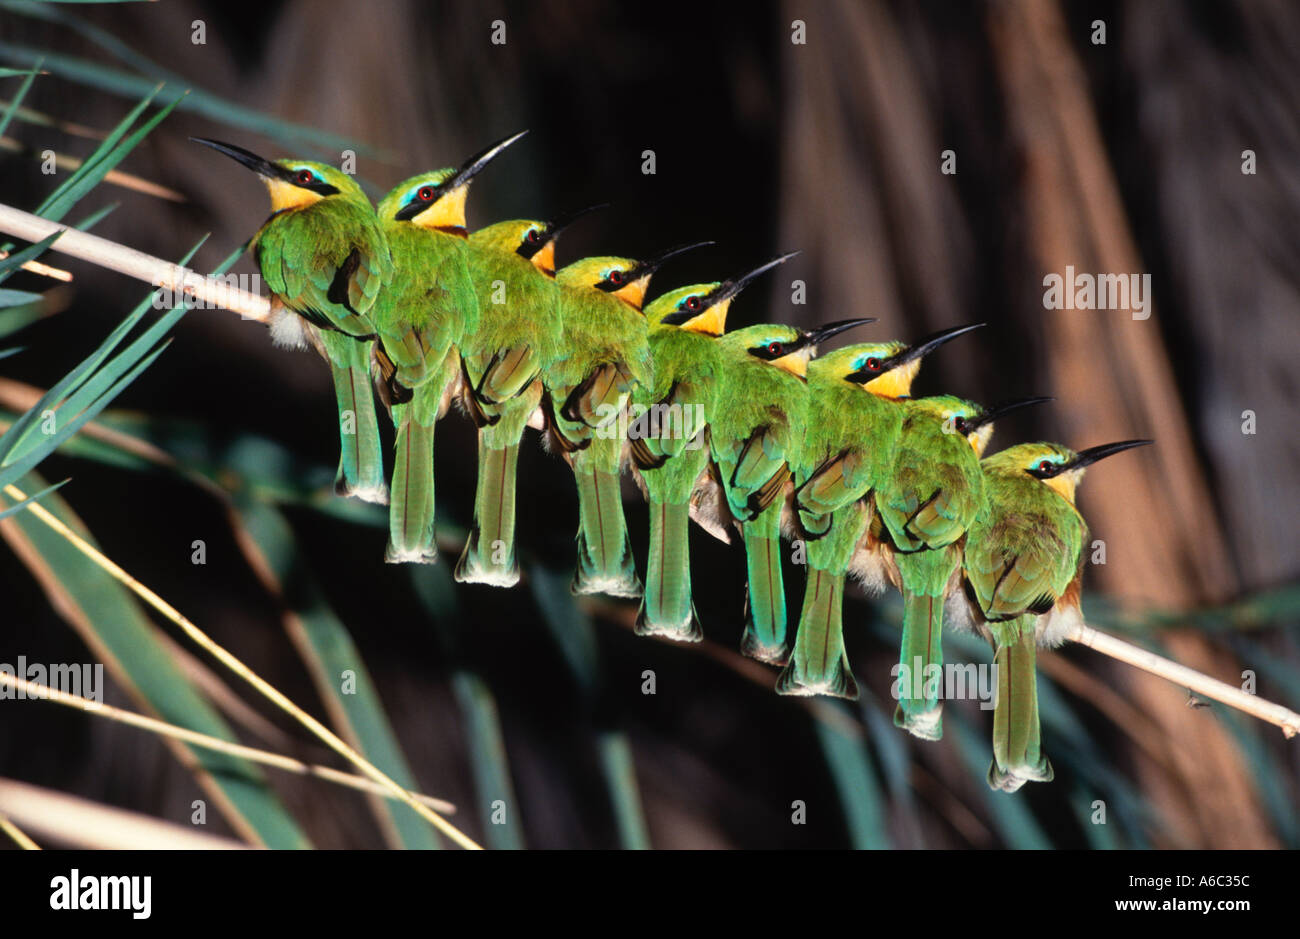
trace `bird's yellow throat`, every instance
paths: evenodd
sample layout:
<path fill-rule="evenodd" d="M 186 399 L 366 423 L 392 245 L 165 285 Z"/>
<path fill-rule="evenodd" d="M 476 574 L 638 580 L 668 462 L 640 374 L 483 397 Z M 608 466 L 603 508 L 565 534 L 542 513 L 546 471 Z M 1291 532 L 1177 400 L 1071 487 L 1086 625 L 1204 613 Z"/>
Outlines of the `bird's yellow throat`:
<path fill-rule="evenodd" d="M 263 178 L 270 195 L 272 211 L 277 213 L 287 210 L 307 207 L 321 200 L 323 196 L 313 191 L 300 187 L 279 179 Z"/>

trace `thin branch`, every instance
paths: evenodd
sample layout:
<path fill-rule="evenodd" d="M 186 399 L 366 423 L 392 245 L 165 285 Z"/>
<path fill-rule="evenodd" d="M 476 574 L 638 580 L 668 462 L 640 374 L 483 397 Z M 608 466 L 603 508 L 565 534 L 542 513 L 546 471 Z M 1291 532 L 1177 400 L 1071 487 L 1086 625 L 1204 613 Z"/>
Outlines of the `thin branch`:
<path fill-rule="evenodd" d="M 251 685 L 261 694 L 292 717 L 333 750 L 373 780 L 395 795 L 451 840 L 467 849 L 482 849 L 478 844 L 445 819 L 420 802 L 408 791 L 381 771 L 345 742 L 195 625 L 176 609 L 106 556 L 38 503 L 31 503 L 26 510 L 63 537 L 98 566 L 129 589 L 182 630 L 190 639 Z M 7 485 L 3 491 L 18 502 L 28 497 L 15 485 Z"/>
<path fill-rule="evenodd" d="M 1081 623 L 1067 636 L 1070 640 L 1147 672 L 1183 686 L 1199 694 L 1235 708 L 1279 727 L 1288 740 L 1300 732 L 1300 713 L 1260 698 L 1243 690 L 1109 634 L 1101 632 Z"/>
<path fill-rule="evenodd" d="M 271 308 L 269 300 L 171 262 L 160 259 L 117 243 L 5 205 L 0 205 L 0 232 L 36 243 L 57 232 L 63 232 L 51 246 L 52 250 L 75 257 L 141 280 L 154 286 L 192 297 L 208 305 L 224 308 L 240 314 L 245 318 L 265 323 L 270 320 Z"/>
<path fill-rule="evenodd" d="M 27 835 L 5 815 L 0 814 L 0 830 L 10 837 L 22 850 L 41 850 L 40 846 Z"/>
<path fill-rule="evenodd" d="M 0 671 L 0 685 L 18 689 L 29 699 L 46 700 L 90 712 L 98 716 L 197 746 L 304 776 L 313 776 L 357 790 L 382 795 L 388 798 L 397 798 L 392 792 L 369 779 L 317 764 L 311 764 L 280 754 L 236 743 L 113 706 L 98 702 Z M 451 815 L 457 810 L 453 803 L 422 794 L 412 793 L 415 798 L 436 811 Z"/>

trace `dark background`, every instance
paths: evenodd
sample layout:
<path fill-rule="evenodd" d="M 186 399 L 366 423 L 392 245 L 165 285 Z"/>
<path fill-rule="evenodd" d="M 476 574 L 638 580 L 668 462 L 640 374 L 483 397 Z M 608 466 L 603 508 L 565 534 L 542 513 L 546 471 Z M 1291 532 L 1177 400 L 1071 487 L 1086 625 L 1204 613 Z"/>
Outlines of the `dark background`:
<path fill-rule="evenodd" d="M 1047 437 L 1078 448 L 1125 437 L 1154 436 L 1157 446 L 1093 470 L 1079 503 L 1110 556 L 1086 588 L 1135 613 L 1206 607 L 1294 581 L 1300 565 L 1295 424 L 1300 112 L 1300 9 L 1289 3 L 604 3 L 164 2 L 80 14 L 183 78 L 247 106 L 369 145 L 357 168 L 371 195 L 524 127 L 531 132 L 473 185 L 471 227 L 510 217 L 545 217 L 597 201 L 613 203 L 561 240 L 560 264 L 593 253 L 639 256 L 688 239 L 718 242 L 665 268 L 651 292 L 731 274 L 785 249 L 803 253 L 737 301 L 730 324 L 879 316 L 871 335 L 909 338 L 964 321 L 990 324 L 934 356 L 916 390 L 953 392 L 987 402 L 1029 393 L 1056 394 L 1056 404 L 1002 421 L 994 446 Z M 655 846 L 844 846 L 845 824 L 806 709 L 769 691 L 762 670 L 728 655 L 739 636 L 743 555 L 695 532 L 696 605 L 717 654 L 635 639 L 627 606 L 596 607 L 602 680 L 582 694 L 527 590 L 458 589 L 460 617 L 434 628 L 413 598 L 410 572 L 381 565 L 384 531 L 300 509 L 290 512 L 311 570 L 358 643 L 424 789 L 470 807 L 474 800 L 447 675 L 454 664 L 478 671 L 496 696 L 529 846 L 610 846 L 614 826 L 594 764 L 592 728 L 628 732 Z M 314 702 L 313 690 L 278 624 L 277 610 L 238 554 L 220 505 L 177 482 L 55 457 L 44 474 L 75 477 L 63 493 L 112 556 L 249 661 L 297 701 Z M 329 375 L 311 354 L 275 350 L 261 327 L 201 309 L 183 319 L 171 350 L 121 397 L 119 406 L 206 424 L 217 438 L 272 437 L 310 466 L 335 464 Z M 1161 806 L 1156 843 L 1216 847 L 1277 846 L 1247 761 L 1212 718 L 1184 707 L 1183 691 L 1076 650 L 1063 654 L 1144 712 L 1169 750 L 1153 761 L 1113 728 L 1116 764 Z M 186 142 L 189 133 L 227 139 L 263 153 L 338 160 L 340 154 L 284 145 L 178 111 L 122 167 L 185 194 L 181 206 L 103 186 L 86 206 L 123 202 L 96 232 L 168 259 L 211 230 L 194 266 L 209 269 L 258 227 L 268 211 L 262 187 L 235 165 Z M 67 713 L 8 719 L 0 736 L 0 773 L 166 817 L 185 813 L 194 783 L 153 738 Z M 913 807 L 890 818 L 899 845 L 998 845 L 973 779 L 951 749 L 907 741 Z M 32 353 L 5 362 L 7 376 L 46 387 L 90 350 L 138 295 L 118 277 L 69 261 L 78 278 L 71 307 L 23 336 Z M 520 464 L 520 537 L 529 559 L 566 579 L 576 512 L 569 472 L 529 439 Z M 22 567 L 3 559 L 4 649 L 55 662 L 85 656 Z M 1081 271 L 1151 273 L 1155 313 L 1044 311 L 1041 278 L 1069 263 Z M 325 787 L 275 780 L 320 846 L 375 845 L 379 834 L 357 798 Z M 438 428 L 438 502 L 449 530 L 469 524 L 474 480 L 472 427 L 455 415 Z M 92 127 L 112 126 L 129 103 L 53 77 L 35 84 L 28 105 Z M 103 61 L 103 51 L 63 26 L 0 12 L 0 39 Z M 869 609 L 857 603 L 847 619 L 854 671 L 877 702 L 888 700 L 890 643 L 852 624 Z M 1060 846 L 1084 844 L 1061 781 L 1021 792 Z M 1167 645 L 1180 659 L 1233 682 L 1245 663 L 1193 631 L 1173 630 Z M 30 210 L 51 187 L 32 159 L 3 155 L 0 200 Z M 87 141 L 16 123 L 8 132 L 33 149 L 87 152 Z M 634 497 L 626 510 L 641 560 L 646 521 Z M 818 807 L 805 827 L 788 824 L 793 799 Z M 1295 659 L 1294 634 L 1269 636 L 1275 654 Z M 208 565 L 190 565 L 192 539 L 208 541 Z M 790 304 L 791 280 L 807 282 L 808 304 Z M 192 20 L 207 21 L 207 45 L 190 44 Z M 639 693 L 645 668 L 656 670 L 659 694 Z M 492 20 L 507 21 L 507 44 L 490 44 Z M 807 45 L 791 44 L 791 20 L 806 21 Z M 1242 150 L 1256 151 L 1258 174 L 1241 174 Z M 946 149 L 956 152 L 957 175 L 938 172 Z M 1245 409 L 1257 413 L 1258 434 L 1240 433 Z M 1294 783 L 1295 746 L 1277 748 Z M 641 174 L 644 149 L 655 150 L 657 173 Z M 1106 44 L 1090 42 L 1096 19 L 1106 23 Z"/>

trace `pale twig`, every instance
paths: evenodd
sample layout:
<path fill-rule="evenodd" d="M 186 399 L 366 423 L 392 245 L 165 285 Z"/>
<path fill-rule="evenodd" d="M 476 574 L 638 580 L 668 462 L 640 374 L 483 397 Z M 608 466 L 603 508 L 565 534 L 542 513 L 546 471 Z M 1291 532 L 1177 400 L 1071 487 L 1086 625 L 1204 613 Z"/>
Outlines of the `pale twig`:
<path fill-rule="evenodd" d="M 1288 739 L 1300 732 L 1300 713 L 1260 698 L 1237 687 L 1226 683 L 1133 644 L 1080 623 L 1066 636 L 1072 641 L 1179 685 L 1206 697 L 1228 705 L 1279 727 Z"/>
<path fill-rule="evenodd" d="M 22 850 L 41 850 L 40 846 L 27 835 L 5 815 L 0 814 L 0 830 L 7 834 Z"/>
<path fill-rule="evenodd" d="M 38 503 L 32 502 L 26 510 L 59 534 L 103 570 L 131 590 L 180 629 L 193 641 L 252 686 L 261 694 L 292 717 L 333 750 L 410 807 L 451 840 L 467 849 L 482 849 L 479 845 L 453 825 L 419 801 L 408 791 L 376 767 L 319 721 L 314 718 L 195 625 L 176 609 L 106 556 Z M 17 486 L 7 485 L 3 491 L 17 502 L 28 498 Z"/>
<path fill-rule="evenodd" d="M 307 763 L 290 757 L 211 736 L 163 721 L 23 679 L 4 671 L 0 671 L 0 686 L 8 686 L 21 692 L 27 699 L 48 700 L 70 707 L 82 709 L 98 716 L 197 746 L 304 776 L 313 776 L 357 790 L 397 798 L 391 791 L 367 778 L 320 765 Z M 436 811 L 448 814 L 456 812 L 455 804 L 426 795 L 413 793 L 415 798 Z"/>
<path fill-rule="evenodd" d="M 118 243 L 0 204 L 0 232 L 36 243 L 57 232 L 62 232 L 53 243 L 51 249 L 127 275 L 176 294 L 183 294 L 209 305 L 227 309 L 259 322 L 269 322 L 272 306 L 267 298 L 243 290 L 217 279 L 207 277 L 180 265 L 154 257 Z"/>

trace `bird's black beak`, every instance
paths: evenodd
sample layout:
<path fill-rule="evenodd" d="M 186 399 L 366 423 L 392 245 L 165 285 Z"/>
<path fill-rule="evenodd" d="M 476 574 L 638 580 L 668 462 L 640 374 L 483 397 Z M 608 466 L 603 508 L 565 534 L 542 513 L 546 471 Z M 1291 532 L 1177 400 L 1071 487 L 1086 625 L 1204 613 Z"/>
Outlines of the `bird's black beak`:
<path fill-rule="evenodd" d="M 1075 460 L 1068 464 L 1065 468 L 1071 470 L 1081 468 L 1123 451 L 1134 448 L 1155 443 L 1149 439 L 1134 439 L 1096 446 L 1079 452 Z"/>
<path fill-rule="evenodd" d="M 293 173 L 244 148 L 211 139 L 191 136 L 190 140 L 215 150 L 229 157 L 264 178 L 282 180 L 290 183 L 294 182 Z"/>
<path fill-rule="evenodd" d="M 730 278 L 725 281 L 709 296 L 707 301 L 710 306 L 733 298 L 741 292 L 754 280 L 763 274 L 795 256 L 800 252 L 796 251 L 784 254 L 768 261 L 735 278 Z"/>
<path fill-rule="evenodd" d="M 680 255 L 699 248 L 716 244 L 713 240 L 705 240 L 700 242 L 673 247 L 649 259 L 643 260 L 632 269 L 626 272 L 624 278 L 626 283 L 630 283 L 653 274 L 669 260 Z"/>
<path fill-rule="evenodd" d="M 451 179 L 438 188 L 445 192 L 449 192 L 466 184 L 506 149 L 528 133 L 524 130 L 494 143 L 467 160 Z"/>
<path fill-rule="evenodd" d="M 547 240 L 553 240 L 569 227 L 587 215 L 609 207 L 610 203 L 599 203 L 562 215 L 550 221 L 546 228 Z"/>
<path fill-rule="evenodd" d="M 975 418 L 966 420 L 968 432 L 994 421 L 1008 413 L 1022 408 L 1055 400 L 1052 396 L 1033 396 L 1008 401 L 997 405 L 985 411 Z"/>
<path fill-rule="evenodd" d="M 942 345 L 959 336 L 984 326 L 984 323 L 976 323 L 940 331 L 924 338 L 883 362 L 880 370 L 881 374 L 906 363 L 924 357 Z"/>
<path fill-rule="evenodd" d="M 803 345 L 817 346 L 834 336 L 855 327 L 876 322 L 876 317 L 867 317 L 836 321 L 802 333 Z"/>

